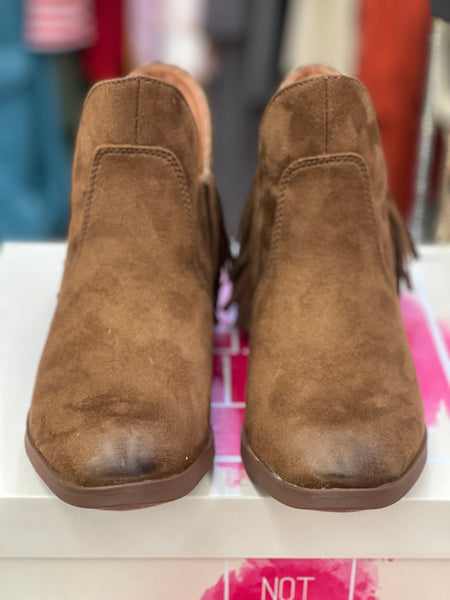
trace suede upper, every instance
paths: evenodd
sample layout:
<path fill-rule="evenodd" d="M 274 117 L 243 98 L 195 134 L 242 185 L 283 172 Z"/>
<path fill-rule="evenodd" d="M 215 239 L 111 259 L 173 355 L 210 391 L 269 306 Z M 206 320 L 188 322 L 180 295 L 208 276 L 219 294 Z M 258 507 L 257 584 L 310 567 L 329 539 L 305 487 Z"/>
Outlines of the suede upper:
<path fill-rule="evenodd" d="M 29 433 L 37 449 L 60 476 L 81 486 L 98 486 L 161 478 L 182 472 L 198 457 L 210 439 L 209 414 L 211 375 L 211 344 L 216 281 L 225 246 L 221 215 L 211 175 L 199 176 L 200 149 L 198 127 L 185 97 L 174 85 L 143 74 L 97 84 L 87 96 L 78 135 L 74 160 L 68 254 L 57 309 L 40 364 L 29 419 Z"/>
<path fill-rule="evenodd" d="M 308 77 L 281 88 L 269 105 L 261 123 L 258 167 L 242 223 L 242 249 L 234 270 L 235 298 L 240 304 L 240 325 L 250 332 L 250 351 L 245 428 L 247 440 L 256 456 L 283 480 L 299 486 L 317 488 L 372 488 L 400 478 L 414 459 L 424 439 L 423 408 L 399 306 L 398 279 L 404 273 L 403 260 L 410 247 L 408 234 L 388 193 L 386 170 L 375 113 L 367 92 L 356 79 L 335 74 Z"/>

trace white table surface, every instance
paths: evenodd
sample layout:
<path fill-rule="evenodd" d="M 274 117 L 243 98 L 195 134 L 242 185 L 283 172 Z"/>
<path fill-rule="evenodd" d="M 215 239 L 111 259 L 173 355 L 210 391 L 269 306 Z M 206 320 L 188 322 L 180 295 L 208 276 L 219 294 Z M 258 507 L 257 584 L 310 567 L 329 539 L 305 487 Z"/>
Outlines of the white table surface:
<path fill-rule="evenodd" d="M 38 364 L 56 302 L 66 248 L 64 243 L 7 243 L 0 247 L 0 557 L 143 558 L 293 557 L 450 558 L 450 417 L 446 394 L 450 388 L 450 355 L 446 338 L 446 324 L 450 326 L 450 247 L 425 247 L 421 249 L 422 259 L 411 268 L 418 301 L 434 346 L 441 375 L 446 381 L 447 391 L 441 386 L 443 397 L 429 430 L 429 459 L 424 472 L 410 493 L 394 506 L 379 510 L 339 514 L 290 509 L 256 490 L 246 477 L 236 455 L 218 457 L 214 470 L 185 498 L 168 504 L 136 511 L 115 512 L 80 509 L 65 504 L 52 494 L 32 468 L 26 456 L 23 443 L 26 419 Z M 225 410 L 242 411 L 242 398 L 232 398 L 230 367 L 235 350 L 219 352 L 222 363 Z"/>

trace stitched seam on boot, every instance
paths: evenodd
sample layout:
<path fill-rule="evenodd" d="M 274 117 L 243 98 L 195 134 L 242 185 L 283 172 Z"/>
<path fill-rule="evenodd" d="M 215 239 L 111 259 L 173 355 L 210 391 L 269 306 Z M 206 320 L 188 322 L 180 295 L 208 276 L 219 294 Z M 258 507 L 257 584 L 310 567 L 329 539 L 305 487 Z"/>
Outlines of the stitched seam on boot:
<path fill-rule="evenodd" d="M 101 147 L 96 151 L 91 172 L 91 179 L 87 192 L 80 236 L 80 241 L 69 273 L 73 274 L 80 258 L 88 230 L 91 210 L 98 174 L 102 159 L 106 156 L 112 154 L 132 154 L 153 156 L 164 160 L 171 166 L 175 173 L 183 196 L 183 203 L 187 217 L 190 236 L 190 248 L 191 258 L 197 267 L 197 271 L 201 276 L 201 282 L 211 296 L 206 276 L 199 267 L 194 246 L 194 233 L 192 207 L 184 174 L 178 160 L 174 154 L 167 150 L 161 148 L 129 147 L 120 147 L 109 146 L 105 147 Z"/>
<path fill-rule="evenodd" d="M 387 270 L 381 246 L 381 233 L 378 226 L 374 209 L 371 190 L 371 184 L 366 163 L 363 158 L 358 155 L 348 154 L 336 156 L 302 159 L 293 163 L 286 168 L 281 178 L 279 193 L 277 199 L 276 215 L 269 254 L 268 266 L 271 270 L 275 271 L 278 254 L 278 247 L 283 222 L 285 193 L 293 173 L 300 170 L 318 165 L 346 163 L 354 164 L 360 169 L 363 181 L 365 201 L 369 214 L 369 220 L 376 245 L 380 263 L 384 274 L 389 285 L 392 286 L 392 282 Z"/>
<path fill-rule="evenodd" d="M 360 88 L 368 97 L 368 92 L 364 85 L 357 79 L 355 77 L 342 75 L 322 75 L 303 80 L 292 84 L 284 88 L 283 88 L 274 95 L 268 104 L 265 110 L 261 120 L 259 141 L 258 146 L 260 146 L 261 139 L 264 128 L 264 125 L 271 107 L 276 104 L 278 100 L 291 91 L 302 87 L 312 83 L 316 83 L 320 81 L 325 81 L 328 85 L 328 81 L 342 81 Z"/>
<path fill-rule="evenodd" d="M 195 119 L 188 103 L 185 97 L 176 86 L 162 80 L 157 79 L 150 76 L 145 76 L 139 75 L 137 76 L 129 76 L 112 80 L 99 82 L 92 86 L 87 95 L 84 101 L 83 107 L 83 112 L 84 112 L 92 97 L 97 90 L 109 87 L 116 87 L 128 84 L 131 82 L 137 82 L 138 87 L 140 87 L 141 82 L 153 85 L 156 85 L 175 92 L 181 100 L 187 109 L 190 116 L 191 123 L 194 128 L 197 144 L 199 144 L 199 134 Z"/>
<path fill-rule="evenodd" d="M 139 120 L 140 97 L 140 80 L 138 80 L 137 83 L 136 95 L 135 106 L 134 130 L 134 142 L 137 146 L 138 144 Z"/>
<path fill-rule="evenodd" d="M 329 104 L 328 83 L 328 79 L 324 79 L 325 93 L 325 120 L 324 149 L 324 153 L 327 154 L 328 150 L 329 125 Z"/>

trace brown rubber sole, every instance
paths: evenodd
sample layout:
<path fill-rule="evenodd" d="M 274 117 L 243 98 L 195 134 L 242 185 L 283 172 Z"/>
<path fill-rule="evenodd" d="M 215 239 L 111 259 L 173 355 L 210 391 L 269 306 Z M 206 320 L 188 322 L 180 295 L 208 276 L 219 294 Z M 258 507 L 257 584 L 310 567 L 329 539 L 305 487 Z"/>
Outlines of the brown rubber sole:
<path fill-rule="evenodd" d="M 374 488 L 320 488 L 320 489 L 301 487 L 285 481 L 272 471 L 256 456 L 248 445 L 244 431 L 242 431 L 241 452 L 244 465 L 249 476 L 253 482 L 283 504 L 295 508 L 337 512 L 345 512 L 381 508 L 391 505 L 401 499 L 412 487 L 421 473 L 426 463 L 427 451 L 426 435 L 415 459 L 404 474 L 399 479 Z"/>
<path fill-rule="evenodd" d="M 196 461 L 183 472 L 166 478 L 141 481 L 123 484 L 97 487 L 86 487 L 77 485 L 61 477 L 48 463 L 31 440 L 28 429 L 25 438 L 25 448 L 29 459 L 39 475 L 56 496 L 67 503 L 77 507 L 110 510 L 129 510 L 152 506 L 178 499 L 186 495 L 194 488 L 213 465 L 214 455 L 214 445 L 213 436 L 211 431 L 208 445 Z"/>

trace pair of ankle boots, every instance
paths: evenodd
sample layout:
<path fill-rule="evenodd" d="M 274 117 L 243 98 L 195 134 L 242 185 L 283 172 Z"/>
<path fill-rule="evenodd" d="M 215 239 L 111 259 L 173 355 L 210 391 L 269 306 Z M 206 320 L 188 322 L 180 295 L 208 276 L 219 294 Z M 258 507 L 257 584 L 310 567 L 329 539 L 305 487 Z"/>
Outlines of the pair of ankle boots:
<path fill-rule="evenodd" d="M 135 508 L 173 500 L 189 493 L 213 464 L 214 444 L 209 421 L 212 331 L 219 270 L 229 255 L 212 169 L 210 116 L 206 98 L 194 80 L 180 69 L 156 62 L 124 78 L 97 84 L 87 97 L 78 135 L 74 160 L 68 252 L 58 304 L 40 364 L 27 426 L 26 449 L 34 468 L 57 495 L 73 505 L 94 508 Z M 388 192 L 386 172 L 375 113 L 365 88 L 356 80 L 323 67 L 309 67 L 290 73 L 268 105 L 260 129 L 259 162 L 241 226 L 241 252 L 233 267 L 234 300 L 239 303 L 239 325 L 249 331 L 250 351 L 245 424 L 242 435 L 242 457 L 249 476 L 272 496 L 289 506 L 336 511 L 383 507 L 401 498 L 418 478 L 426 460 L 426 436 L 421 399 L 400 312 L 398 290 L 412 242 Z"/>

